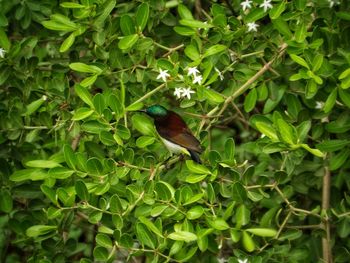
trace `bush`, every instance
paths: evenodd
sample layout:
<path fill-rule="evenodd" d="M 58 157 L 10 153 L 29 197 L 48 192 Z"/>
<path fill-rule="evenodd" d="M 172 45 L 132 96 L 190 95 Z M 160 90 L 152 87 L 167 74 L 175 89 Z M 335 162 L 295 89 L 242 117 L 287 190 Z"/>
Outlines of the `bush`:
<path fill-rule="evenodd" d="M 71 2 L 44 0 L 0 1 L 0 128 L 1 197 L 0 202 L 0 262 L 112 262 L 134 260 L 155 262 L 348 262 L 350 246 L 349 156 L 350 106 L 350 5 L 348 1 L 266 0 L 242 1 L 175 1 L 153 0 L 144 1 L 84 0 Z M 161 142 L 149 117 L 137 111 L 153 104 L 160 104 L 179 113 L 200 140 L 204 151 L 201 157 L 203 164 L 197 164 L 187 157 L 181 161 L 177 155 L 165 162 L 170 155 Z"/>

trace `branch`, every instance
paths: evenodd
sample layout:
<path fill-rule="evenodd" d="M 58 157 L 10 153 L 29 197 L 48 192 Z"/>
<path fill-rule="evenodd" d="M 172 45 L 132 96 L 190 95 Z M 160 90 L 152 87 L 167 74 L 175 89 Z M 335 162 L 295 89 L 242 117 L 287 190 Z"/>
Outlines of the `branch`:
<path fill-rule="evenodd" d="M 266 64 L 252 77 L 246 82 L 230 96 L 226 98 L 221 108 L 217 106 L 210 111 L 207 115 L 210 117 L 215 114 L 219 115 L 220 116 L 225 110 L 231 102 L 232 101 L 247 90 L 248 90 L 249 86 L 253 83 L 268 70 L 275 60 L 281 56 L 285 51 L 288 46 L 285 42 L 280 48 L 280 49 L 277 55 L 270 61 Z M 200 124 L 198 129 L 198 133 L 202 130 L 205 123 L 205 119 L 203 119 Z M 215 119 L 208 125 L 207 129 L 217 120 Z"/>
<path fill-rule="evenodd" d="M 323 261 L 328 263 L 332 263 L 333 262 L 332 258 L 331 245 L 330 224 L 329 219 L 327 212 L 329 209 L 330 197 L 331 179 L 331 175 L 328 167 L 325 167 L 325 174 L 323 178 L 322 193 L 322 209 L 325 213 L 325 217 L 323 219 L 323 228 L 326 232 L 326 237 L 322 237 L 322 243 Z"/>

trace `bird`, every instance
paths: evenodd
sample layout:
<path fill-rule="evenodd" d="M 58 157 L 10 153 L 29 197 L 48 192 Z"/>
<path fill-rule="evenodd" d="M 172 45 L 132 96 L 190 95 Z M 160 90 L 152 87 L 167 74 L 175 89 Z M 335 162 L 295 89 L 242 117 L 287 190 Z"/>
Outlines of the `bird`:
<path fill-rule="evenodd" d="M 193 135 L 191 131 L 187 126 L 184 120 L 176 113 L 167 109 L 160 105 L 156 104 L 140 111 L 145 113 L 149 116 L 153 118 L 156 129 L 162 141 L 168 150 L 173 154 L 178 154 L 183 153 L 190 156 L 193 161 L 197 163 L 201 164 L 201 160 L 199 155 L 202 151 L 199 140 Z"/>

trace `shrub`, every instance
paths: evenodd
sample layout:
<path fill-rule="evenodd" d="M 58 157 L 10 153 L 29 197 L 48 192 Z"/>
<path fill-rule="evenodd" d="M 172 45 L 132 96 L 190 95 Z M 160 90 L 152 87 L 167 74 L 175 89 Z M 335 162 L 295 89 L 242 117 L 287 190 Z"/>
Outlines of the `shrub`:
<path fill-rule="evenodd" d="M 311 262 L 347 262 L 349 257 L 350 207 L 349 189 L 350 71 L 350 9 L 348 1 L 267 0 L 225 1 L 147 1 L 83 0 L 71 2 L 43 0 L 0 1 L 0 128 L 1 197 L 0 202 L 0 262 L 112 262 L 143 259 L 147 262 Z M 166 162 L 169 154 L 161 142 L 149 117 L 136 111 L 153 104 L 160 104 L 179 113 L 200 141 L 204 150 L 201 164 L 174 156 Z"/>

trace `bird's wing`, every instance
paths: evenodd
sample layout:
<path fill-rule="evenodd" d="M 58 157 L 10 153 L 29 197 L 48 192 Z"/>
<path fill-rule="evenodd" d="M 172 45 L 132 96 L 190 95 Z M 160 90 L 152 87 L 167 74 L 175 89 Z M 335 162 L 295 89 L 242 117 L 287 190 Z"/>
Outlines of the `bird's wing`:
<path fill-rule="evenodd" d="M 156 123 L 156 127 L 158 132 L 160 136 L 169 141 L 179 145 L 187 149 L 200 153 L 203 151 L 200 146 L 200 142 L 197 139 L 188 128 L 184 121 L 182 120 L 180 116 L 173 112 L 172 111 L 168 118 L 161 123 Z"/>

